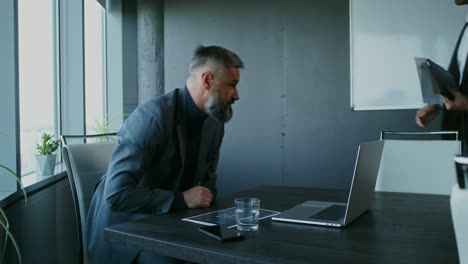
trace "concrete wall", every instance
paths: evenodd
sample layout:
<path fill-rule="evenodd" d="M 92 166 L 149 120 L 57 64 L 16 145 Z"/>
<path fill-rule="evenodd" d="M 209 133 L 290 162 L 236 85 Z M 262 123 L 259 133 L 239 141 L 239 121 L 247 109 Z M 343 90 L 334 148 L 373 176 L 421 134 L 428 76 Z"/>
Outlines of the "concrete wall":
<path fill-rule="evenodd" d="M 358 143 L 378 139 L 381 130 L 418 131 L 414 118 L 414 110 L 356 112 L 350 110 L 349 3 L 345 0 L 312 1 L 304 0 L 279 1 L 275 0 L 266 2 L 259 0 L 228 1 L 206 0 L 202 1 L 180 0 L 166 0 L 165 5 L 165 80 L 166 92 L 184 86 L 193 49 L 199 44 L 223 46 L 239 54 L 246 64 L 246 69 L 242 72 L 239 87 L 241 100 L 234 105 L 235 116 L 227 126 L 218 173 L 220 194 L 227 194 L 258 185 L 268 184 L 348 189 L 351 180 Z"/>
<path fill-rule="evenodd" d="M 122 3 L 122 25 L 123 37 L 122 35 L 123 57 L 123 110 L 124 118 L 135 109 L 138 104 L 138 73 L 137 71 L 138 67 L 137 33 L 137 2 L 133 0 L 124 0 Z M 110 118 L 116 118 L 115 116 Z"/>
<path fill-rule="evenodd" d="M 2 36 L 2 41 L 0 41 L 0 127 L 0 145 L 2 149 L 0 152 L 0 164 L 9 168 L 16 173 L 20 173 L 20 167 L 17 161 L 20 155 L 19 138 L 18 127 L 19 129 L 18 82 L 18 68 L 16 64 L 17 58 L 17 22 L 17 4 L 13 1 L 0 1 L 0 36 Z M 0 167 L 0 196 L 7 195 L 17 190 L 17 184 L 15 178 Z"/>
<path fill-rule="evenodd" d="M 164 15 L 163 0 L 137 0 L 137 22 L 138 63 L 138 93 L 139 91 L 138 101 L 142 103 L 156 96 L 164 94 L 164 34 L 163 19 Z"/>

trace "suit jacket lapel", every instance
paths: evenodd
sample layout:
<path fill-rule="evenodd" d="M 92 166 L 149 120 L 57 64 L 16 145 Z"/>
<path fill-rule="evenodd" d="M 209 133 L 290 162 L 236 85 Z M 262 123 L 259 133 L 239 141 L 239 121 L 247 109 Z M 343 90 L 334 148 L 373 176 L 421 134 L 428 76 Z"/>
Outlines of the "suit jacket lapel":
<path fill-rule="evenodd" d="M 204 164 L 207 164 L 208 154 L 211 146 L 211 142 L 213 139 L 215 130 L 214 125 L 215 120 L 208 116 L 205 120 L 203 126 L 200 140 L 199 151 L 197 161 L 196 169 L 195 180 L 194 184 L 197 185 L 201 184 L 206 173 L 203 169 L 206 169 Z"/>
<path fill-rule="evenodd" d="M 466 83 L 468 79 L 468 64 L 467 66 L 468 60 L 468 55 L 465 59 L 465 65 L 461 78 L 460 86 L 462 91 L 465 92 L 468 88 L 463 89 L 466 85 Z M 457 44 L 455 57 L 458 57 L 458 52 L 459 46 L 463 37 L 465 33 L 465 31 L 468 25 L 468 23 L 465 23 L 465 25 L 463 29 Z M 458 68 L 458 61 L 456 61 L 457 66 Z"/>
<path fill-rule="evenodd" d="M 462 77 L 461 87 L 463 87 L 464 83 L 468 77 L 467 68 L 465 65 L 464 71 L 460 77 L 460 70 L 459 68 L 457 59 L 459 46 L 463 37 L 465 30 L 468 25 L 466 22 L 460 34 L 454 51 L 452 57 L 449 67 L 449 71 L 455 78 L 458 83 Z"/>
<path fill-rule="evenodd" d="M 467 92 L 468 92 L 468 87 L 464 89 L 463 88 L 464 87 L 466 86 L 466 82 L 468 81 L 468 55 L 465 61 L 465 65 L 462 77 L 462 81 L 460 85 L 460 87 L 462 87 L 462 91 Z"/>
<path fill-rule="evenodd" d="M 186 106 L 185 97 L 180 89 L 177 90 L 175 113 L 176 131 L 178 139 L 179 148 L 181 161 L 181 167 L 182 165 L 181 171 L 183 171 L 185 159 L 186 152 L 187 136 L 186 130 L 187 122 L 187 111 Z"/>

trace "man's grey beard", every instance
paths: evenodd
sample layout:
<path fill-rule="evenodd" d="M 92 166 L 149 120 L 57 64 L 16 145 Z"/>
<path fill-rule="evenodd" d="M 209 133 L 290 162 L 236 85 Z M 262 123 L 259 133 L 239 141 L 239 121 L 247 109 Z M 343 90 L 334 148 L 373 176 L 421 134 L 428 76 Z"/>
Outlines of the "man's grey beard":
<path fill-rule="evenodd" d="M 214 95 L 210 95 L 206 103 L 205 104 L 205 109 L 208 114 L 216 120 L 220 122 L 226 123 L 232 119 L 233 113 L 232 108 L 229 104 L 225 106 L 220 102 L 220 98 L 218 94 L 216 92 Z"/>

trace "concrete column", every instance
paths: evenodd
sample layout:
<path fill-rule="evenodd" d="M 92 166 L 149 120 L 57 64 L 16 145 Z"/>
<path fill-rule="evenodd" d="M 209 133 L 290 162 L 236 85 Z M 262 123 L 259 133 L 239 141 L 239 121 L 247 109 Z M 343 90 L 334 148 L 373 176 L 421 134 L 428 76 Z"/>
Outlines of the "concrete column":
<path fill-rule="evenodd" d="M 16 1 L 0 1 L 0 36 L 2 36 L 0 43 L 0 81 L 1 79 L 0 91 L 0 164 L 7 167 L 17 174 L 21 173 L 20 169 L 19 126 L 19 100 L 18 77 L 18 69 L 17 65 L 18 59 L 18 52 L 17 45 L 18 41 L 17 32 L 17 5 Z M 17 184 L 15 178 L 2 168 L 0 168 L 0 199 L 17 191 Z"/>
<path fill-rule="evenodd" d="M 164 9 L 164 4 L 163 0 L 138 0 L 137 11 L 137 36 L 138 58 L 138 100 L 139 104 L 153 97 L 164 93 Z"/>

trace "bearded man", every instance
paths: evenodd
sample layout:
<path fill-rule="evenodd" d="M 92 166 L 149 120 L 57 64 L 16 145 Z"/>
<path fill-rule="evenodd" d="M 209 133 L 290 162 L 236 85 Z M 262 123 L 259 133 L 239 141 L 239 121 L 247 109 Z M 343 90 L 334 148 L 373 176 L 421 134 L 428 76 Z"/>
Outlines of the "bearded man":
<path fill-rule="evenodd" d="M 216 196 L 217 165 L 224 132 L 224 124 L 230 120 L 233 114 L 231 105 L 240 98 L 237 87 L 240 77 L 240 71 L 244 66 L 238 55 L 224 48 L 216 46 L 199 46 L 195 51 L 189 70 L 189 75 L 184 89 L 177 89 L 164 95 L 152 99 L 139 106 L 127 119 L 118 133 L 118 142 L 113 152 L 111 162 L 106 173 L 97 184 L 88 215 L 86 232 L 88 244 L 88 254 L 93 263 L 178 263 L 177 260 L 155 255 L 150 252 L 137 248 L 109 244 L 104 237 L 104 228 L 120 223 L 141 218 L 150 214 L 166 213 L 178 208 L 186 208 L 209 207 Z"/>

